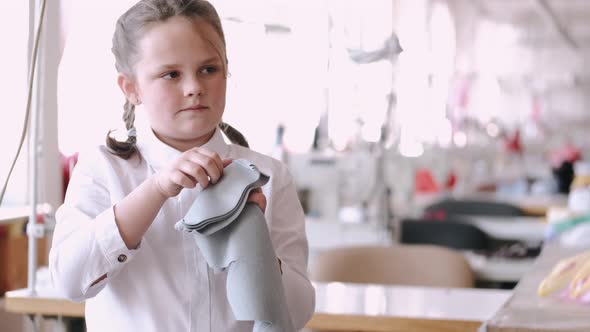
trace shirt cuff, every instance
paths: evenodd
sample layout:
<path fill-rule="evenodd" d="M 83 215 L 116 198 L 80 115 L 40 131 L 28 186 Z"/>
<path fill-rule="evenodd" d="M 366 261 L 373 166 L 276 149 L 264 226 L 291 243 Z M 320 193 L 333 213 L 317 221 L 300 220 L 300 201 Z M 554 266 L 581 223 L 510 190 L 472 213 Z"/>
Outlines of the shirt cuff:
<path fill-rule="evenodd" d="M 113 206 L 96 217 L 95 222 L 96 240 L 105 257 L 111 266 L 113 268 L 117 268 L 128 262 L 133 258 L 140 248 L 141 244 L 135 249 L 128 249 L 121 236 L 117 225 L 115 221 L 114 211 Z"/>

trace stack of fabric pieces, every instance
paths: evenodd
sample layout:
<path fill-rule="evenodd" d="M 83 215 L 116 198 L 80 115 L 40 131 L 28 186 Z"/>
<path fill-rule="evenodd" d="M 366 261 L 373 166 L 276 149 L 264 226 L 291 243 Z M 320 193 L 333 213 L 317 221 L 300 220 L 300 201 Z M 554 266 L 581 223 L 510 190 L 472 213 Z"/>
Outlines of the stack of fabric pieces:
<path fill-rule="evenodd" d="M 182 220 L 176 223 L 176 230 L 196 231 L 206 235 L 212 234 L 228 225 L 236 219 L 244 207 L 249 193 L 254 189 L 262 186 L 268 182 L 269 178 L 268 176 L 258 171 L 255 165 L 246 160 L 240 159 L 232 161 L 224 170 L 223 175 L 218 184 L 209 186 L 203 193 L 205 194 L 198 195 L 191 208 Z"/>

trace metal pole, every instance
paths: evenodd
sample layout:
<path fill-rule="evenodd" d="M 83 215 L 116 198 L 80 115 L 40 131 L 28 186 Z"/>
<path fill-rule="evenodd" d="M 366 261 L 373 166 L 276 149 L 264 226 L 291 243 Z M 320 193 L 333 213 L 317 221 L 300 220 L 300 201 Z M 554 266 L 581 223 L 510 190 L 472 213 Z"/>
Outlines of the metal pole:
<path fill-rule="evenodd" d="M 38 185 L 38 171 L 39 141 L 38 137 L 39 133 L 39 116 L 41 104 L 41 88 L 38 77 L 41 72 L 41 63 L 35 59 L 34 55 L 29 58 L 29 70 L 34 70 L 38 74 L 34 76 L 32 106 L 32 115 L 30 120 L 29 135 L 29 193 L 30 199 L 29 203 L 31 208 L 27 226 L 28 248 L 28 273 L 27 288 L 33 296 L 36 292 L 37 248 L 37 238 L 43 235 L 42 225 L 37 225 Z M 32 14 L 28 17 L 34 17 L 31 23 L 33 24 L 32 32 L 30 39 L 35 41 L 39 37 L 39 43 L 42 41 L 39 35 L 42 29 L 34 29 L 43 25 L 43 15 L 45 8 L 45 2 L 42 0 L 29 0 L 29 7 Z M 30 48 L 29 54 L 33 54 L 36 47 L 37 50 L 41 47 L 34 42 L 29 44 Z"/>

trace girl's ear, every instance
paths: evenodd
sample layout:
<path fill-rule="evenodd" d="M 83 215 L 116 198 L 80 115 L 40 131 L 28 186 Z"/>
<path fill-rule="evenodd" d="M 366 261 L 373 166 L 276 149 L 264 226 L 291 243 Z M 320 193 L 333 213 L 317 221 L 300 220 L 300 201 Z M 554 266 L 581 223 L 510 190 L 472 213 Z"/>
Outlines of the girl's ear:
<path fill-rule="evenodd" d="M 139 97 L 139 92 L 136 85 L 135 81 L 126 75 L 121 73 L 119 73 L 117 78 L 117 82 L 120 88 L 129 102 L 136 106 L 142 103 Z"/>

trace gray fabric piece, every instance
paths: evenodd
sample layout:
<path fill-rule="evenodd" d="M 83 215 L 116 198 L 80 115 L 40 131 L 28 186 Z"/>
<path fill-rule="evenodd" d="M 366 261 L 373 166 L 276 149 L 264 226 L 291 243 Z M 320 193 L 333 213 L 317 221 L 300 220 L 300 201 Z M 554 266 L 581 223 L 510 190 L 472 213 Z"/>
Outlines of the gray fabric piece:
<path fill-rule="evenodd" d="M 255 165 L 244 159 L 239 159 L 234 161 L 224 169 L 223 176 L 217 184 L 209 186 L 202 194 L 198 195 L 191 208 L 182 220 L 177 223 L 175 227 L 178 230 L 195 230 L 204 234 L 209 235 L 219 230 L 228 225 L 237 218 L 241 210 L 243 209 L 250 191 L 267 183 L 269 179 L 268 176 L 258 171 Z"/>
<path fill-rule="evenodd" d="M 278 263 L 263 212 L 256 204 L 246 202 L 249 191 L 265 184 L 269 177 L 261 173 L 254 165 L 244 160 L 235 160 L 224 169 L 224 173 L 220 181 L 201 192 L 184 218 L 176 224 L 176 229 L 192 232 L 196 243 L 211 268 L 218 271 L 227 268 L 227 299 L 237 320 L 254 320 L 253 332 L 290 332 L 295 331 L 290 318 Z"/>

